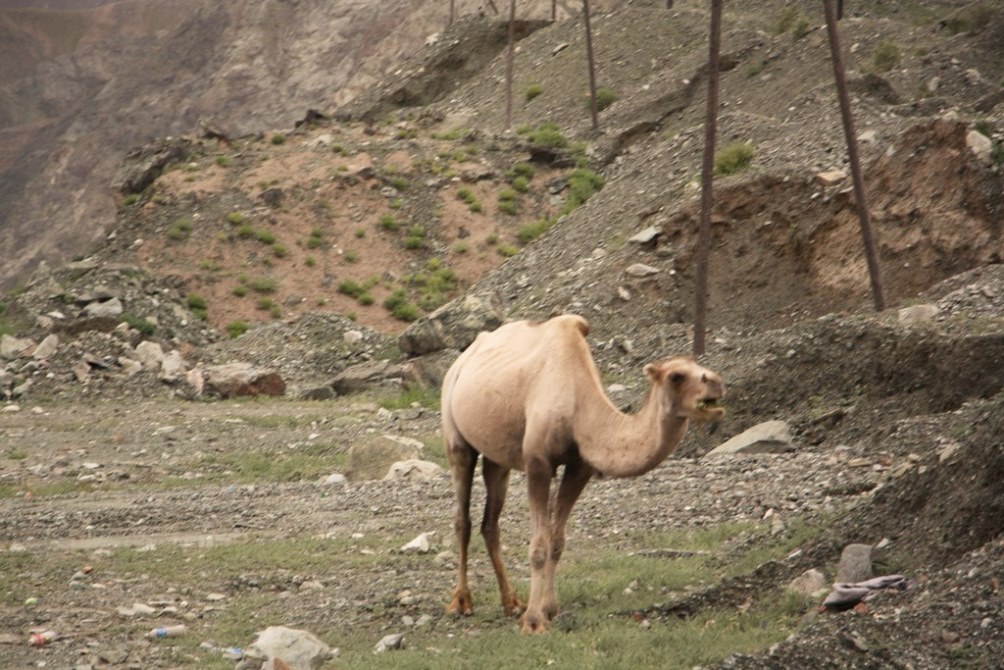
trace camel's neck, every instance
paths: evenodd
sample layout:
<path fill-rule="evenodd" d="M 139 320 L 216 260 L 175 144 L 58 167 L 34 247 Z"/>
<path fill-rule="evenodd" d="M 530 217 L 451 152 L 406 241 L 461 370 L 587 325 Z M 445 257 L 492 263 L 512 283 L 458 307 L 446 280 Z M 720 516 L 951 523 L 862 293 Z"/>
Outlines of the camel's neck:
<path fill-rule="evenodd" d="M 679 446 L 688 428 L 688 419 L 680 417 L 668 398 L 653 385 L 650 389 L 644 407 L 637 414 L 624 414 L 611 405 L 604 396 L 595 399 L 583 414 L 583 420 L 576 431 L 576 441 L 583 459 L 605 477 L 627 477 L 641 475 L 657 466 Z"/>

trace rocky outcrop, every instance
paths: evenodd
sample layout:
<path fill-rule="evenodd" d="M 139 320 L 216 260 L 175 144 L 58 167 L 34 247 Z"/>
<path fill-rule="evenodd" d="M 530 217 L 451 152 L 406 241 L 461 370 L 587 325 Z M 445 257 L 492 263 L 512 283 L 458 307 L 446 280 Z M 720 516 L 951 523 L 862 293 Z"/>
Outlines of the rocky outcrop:
<path fill-rule="evenodd" d="M 203 375 L 205 389 L 224 398 L 247 396 L 270 395 L 274 396 L 283 395 L 286 389 L 285 381 L 276 371 L 258 368 L 246 363 L 230 363 L 205 368 Z"/>
<path fill-rule="evenodd" d="M 500 302 L 495 295 L 483 294 L 468 294 L 460 299 L 450 302 L 428 315 L 419 319 L 406 329 L 399 338 L 399 348 L 408 355 L 417 356 L 447 349 L 463 350 L 473 342 L 479 332 L 493 330 L 504 322 L 504 311 Z"/>

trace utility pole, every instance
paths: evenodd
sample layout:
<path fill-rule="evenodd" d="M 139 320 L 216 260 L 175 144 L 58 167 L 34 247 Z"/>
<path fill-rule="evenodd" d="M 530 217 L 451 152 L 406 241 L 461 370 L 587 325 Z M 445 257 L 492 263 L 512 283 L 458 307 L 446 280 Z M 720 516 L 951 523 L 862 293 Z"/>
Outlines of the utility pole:
<path fill-rule="evenodd" d="M 707 105 L 705 123 L 705 138 L 702 173 L 701 213 L 698 232 L 697 263 L 695 282 L 695 304 L 693 354 L 696 358 L 705 352 L 708 281 L 708 268 L 711 243 L 711 211 L 713 203 L 713 174 L 718 102 L 720 40 L 722 6 L 722 0 L 712 0 L 708 66 L 707 70 L 708 84 Z"/>
<path fill-rule="evenodd" d="M 596 95 L 596 83 L 590 21 L 590 12 L 588 0 L 583 0 L 583 8 L 587 56 L 590 94 L 590 106 L 592 127 L 593 131 L 598 131 L 598 115 Z"/>
<path fill-rule="evenodd" d="M 857 138 L 851 108 L 837 26 L 837 18 L 832 0 L 824 0 L 824 4 L 831 55 L 845 137 L 847 145 L 861 232 L 869 272 L 874 304 L 876 311 L 883 311 L 886 305 L 883 282 L 870 217 L 857 147 Z"/>
<path fill-rule="evenodd" d="M 506 75 L 506 130 L 511 129 L 512 125 L 513 89 L 514 48 L 514 29 L 516 0 L 510 0 L 510 8 L 508 28 L 508 45 Z"/>

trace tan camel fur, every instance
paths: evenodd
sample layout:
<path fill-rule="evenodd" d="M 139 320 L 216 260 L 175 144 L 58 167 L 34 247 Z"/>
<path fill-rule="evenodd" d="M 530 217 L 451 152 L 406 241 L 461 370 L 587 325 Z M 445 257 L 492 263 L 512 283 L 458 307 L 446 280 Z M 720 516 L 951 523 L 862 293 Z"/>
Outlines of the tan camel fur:
<path fill-rule="evenodd" d="M 442 398 L 443 433 L 456 495 L 455 524 L 459 548 L 458 579 L 447 612 L 471 615 L 472 603 L 467 577 L 468 548 L 471 534 L 470 501 L 475 464 L 480 453 L 487 498 L 481 529 L 498 582 L 503 608 L 510 616 L 525 608 L 507 580 L 500 554 L 499 519 L 505 501 L 510 470 L 525 470 L 531 521 L 530 561 L 531 573 L 530 596 L 521 620 L 522 632 L 544 632 L 558 610 L 554 588 L 555 569 L 565 546 L 565 527 L 573 506 L 591 477 L 636 477 L 654 468 L 680 445 L 691 419 L 718 420 L 725 412 L 717 403 L 726 393 L 721 377 L 684 357 L 646 365 L 644 371 L 651 383 L 644 406 L 635 414 L 623 414 L 607 399 L 585 338 L 590 326 L 584 318 L 566 314 L 541 323 L 523 321 L 507 324 L 490 333 L 482 333 L 451 367 L 444 380 Z M 565 467 L 552 510 L 549 506 L 551 481 L 560 465 Z"/>

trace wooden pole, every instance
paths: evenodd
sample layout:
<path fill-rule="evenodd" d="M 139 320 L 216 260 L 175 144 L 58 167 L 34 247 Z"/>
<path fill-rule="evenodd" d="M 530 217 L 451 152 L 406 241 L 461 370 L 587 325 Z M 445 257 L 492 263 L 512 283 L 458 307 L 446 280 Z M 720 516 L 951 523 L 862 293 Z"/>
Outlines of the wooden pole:
<path fill-rule="evenodd" d="M 711 210 L 713 203 L 713 173 L 718 101 L 719 63 L 722 0 L 711 0 L 711 22 L 709 44 L 707 105 L 705 123 L 705 140 L 702 173 L 701 211 L 698 234 L 697 257 L 697 266 L 695 280 L 695 304 L 693 354 L 696 358 L 704 353 L 706 336 L 706 308 L 708 288 L 708 269 L 711 241 Z"/>
<path fill-rule="evenodd" d="M 551 7 L 551 21 L 554 22 L 556 21 L 556 10 L 557 0 L 552 0 Z"/>
<path fill-rule="evenodd" d="M 454 21 L 455 13 L 455 0 L 450 0 L 449 17 L 447 27 L 451 26 Z"/>
<path fill-rule="evenodd" d="M 593 51 L 592 44 L 590 20 L 590 12 L 588 0 L 583 0 L 583 8 L 587 56 L 589 80 L 590 98 L 590 107 L 592 127 L 594 131 L 598 130 L 598 115 L 596 95 L 596 83 Z"/>
<path fill-rule="evenodd" d="M 886 305 L 883 281 L 871 224 L 857 146 L 857 139 L 846 81 L 845 72 L 837 27 L 837 19 L 832 0 L 824 0 L 824 4 L 831 55 L 839 102 L 858 211 L 861 232 L 869 272 L 874 304 L 876 311 L 883 311 Z"/>
<path fill-rule="evenodd" d="M 508 46 L 506 76 L 506 122 L 505 126 L 506 130 L 511 129 L 512 125 L 513 91 L 514 47 L 514 34 L 515 12 L 516 0 L 510 0 L 510 7 L 508 29 Z"/>

